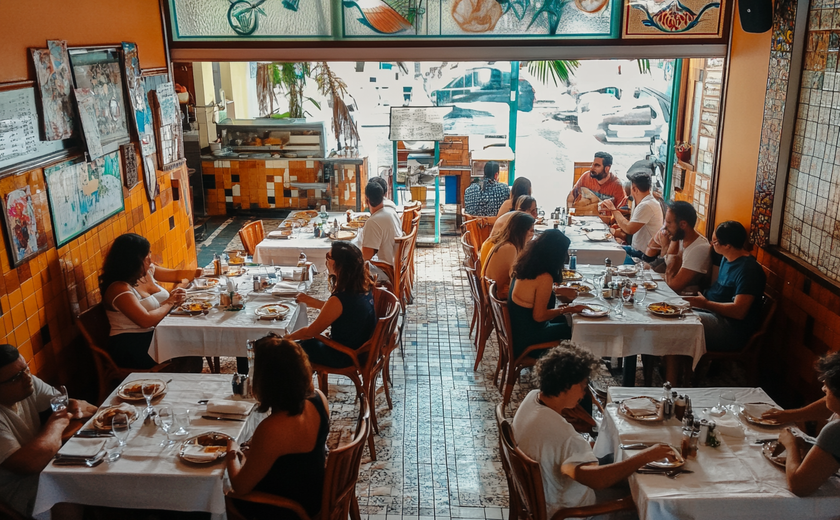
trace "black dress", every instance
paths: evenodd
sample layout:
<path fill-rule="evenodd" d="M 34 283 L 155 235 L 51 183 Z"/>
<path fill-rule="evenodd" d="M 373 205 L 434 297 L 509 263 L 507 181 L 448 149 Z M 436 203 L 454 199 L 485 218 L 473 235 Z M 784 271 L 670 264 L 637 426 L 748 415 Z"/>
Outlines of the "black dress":
<path fill-rule="evenodd" d="M 317 394 L 307 399 L 317 408 L 320 419 L 320 423 L 314 448 L 311 452 L 290 454 L 279 457 L 262 480 L 253 489 L 294 500 L 301 504 L 311 518 L 320 512 L 325 473 L 326 449 L 326 440 L 329 433 L 329 419 L 321 397 Z M 246 518 L 250 520 L 276 519 L 285 520 L 294 520 L 298 518 L 296 514 L 286 509 L 234 499 L 237 510 Z"/>
<path fill-rule="evenodd" d="M 342 292 L 333 294 L 342 303 L 342 313 L 331 325 L 331 339 L 355 351 L 371 338 L 377 323 L 374 304 L 373 291 L 361 294 L 357 293 Z M 300 341 L 300 345 L 307 354 L 311 363 L 334 368 L 342 368 L 352 366 L 352 361 L 350 357 L 326 345 L 315 338 Z"/>
<path fill-rule="evenodd" d="M 517 358 L 528 346 L 552 341 L 571 338 L 571 330 L 563 314 L 550 321 L 538 322 L 533 317 L 533 309 L 520 306 L 513 301 L 512 295 L 516 282 L 516 277 L 512 278 L 507 303 L 510 315 L 513 353 Z M 553 291 L 548 302 L 547 309 L 554 309 L 556 303 Z M 541 356 L 545 350 L 531 352 L 530 357 L 537 358 Z"/>

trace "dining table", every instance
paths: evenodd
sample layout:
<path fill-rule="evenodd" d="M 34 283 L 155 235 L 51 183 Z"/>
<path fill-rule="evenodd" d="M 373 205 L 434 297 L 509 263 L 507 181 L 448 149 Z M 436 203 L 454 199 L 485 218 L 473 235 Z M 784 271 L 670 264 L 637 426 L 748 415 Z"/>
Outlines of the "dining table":
<path fill-rule="evenodd" d="M 633 474 L 629 479 L 630 490 L 642 520 L 729 520 L 787 520 L 796 518 L 821 519 L 837 519 L 840 511 L 840 477 L 834 475 L 814 493 L 806 497 L 798 497 L 788 490 L 784 468 L 773 463 L 762 454 L 763 443 L 778 438 L 781 427 L 758 426 L 745 420 L 741 411 L 745 405 L 775 405 L 774 401 L 760 388 L 737 387 L 733 388 L 676 388 L 679 394 L 690 396 L 696 418 L 709 418 L 723 422 L 723 418 L 710 416 L 711 409 L 722 402 L 721 396 L 734 397 L 724 416 L 730 425 L 729 430 L 717 434 L 720 444 L 717 448 L 700 444 L 696 458 L 688 458 L 682 468 L 692 472 L 676 475 L 674 479 L 662 474 Z M 682 434 L 681 422 L 674 418 L 662 421 L 640 421 L 629 418 L 620 411 L 620 402 L 633 397 L 644 396 L 658 398 L 662 396 L 662 388 L 641 388 L 611 387 L 608 391 L 608 401 L 594 448 L 595 455 L 600 458 L 612 456 L 617 463 L 637 453 L 620 447 L 638 443 L 667 443 L 679 448 Z"/>
<path fill-rule="evenodd" d="M 636 298 L 632 304 L 623 304 L 619 298 L 604 299 L 603 293 L 597 289 L 598 280 L 603 276 L 605 269 L 603 265 L 579 265 L 577 270 L 596 290 L 589 295 L 577 297 L 573 304 L 594 303 L 612 308 L 608 316 L 592 318 L 577 313 L 572 316 L 572 341 L 586 348 L 599 357 L 615 357 L 635 359 L 636 354 L 647 354 L 656 356 L 673 355 L 692 357 L 692 369 L 706 352 L 704 329 L 698 316 L 690 310 L 678 316 L 664 317 L 653 314 L 648 308 L 648 304 L 660 302 L 679 304 L 686 304 L 665 282 L 659 273 L 647 273 L 657 285 L 656 290 L 648 290 L 643 302 Z M 623 386 L 635 385 L 635 363 L 630 363 L 624 373 Z M 632 282 L 640 282 L 641 272 L 628 280 Z M 616 276 L 616 279 L 629 279 Z M 617 306 L 622 315 L 618 315 Z"/>
<path fill-rule="evenodd" d="M 261 338 L 271 332 L 283 336 L 308 325 L 307 308 L 305 304 L 295 302 L 293 291 L 278 297 L 270 289 L 254 291 L 253 276 L 273 276 L 278 280 L 284 277 L 282 273 L 291 274 L 295 268 L 270 266 L 251 266 L 244 268 L 244 274 L 230 279 L 235 288 L 235 292 L 243 297 L 244 305 L 240 311 L 219 306 L 221 286 L 210 289 L 190 289 L 187 293 L 188 298 L 192 295 L 202 295 L 210 298 L 214 306 L 205 313 L 197 315 L 170 313 L 155 328 L 148 353 L 155 361 L 160 362 L 183 356 L 219 357 L 245 357 L 247 341 Z M 262 306 L 276 303 L 285 305 L 290 308 L 286 315 L 277 319 L 261 319 L 255 311 Z M 299 292 L 305 292 L 311 284 L 311 279 L 287 282 L 298 285 Z"/>
<path fill-rule="evenodd" d="M 232 399 L 231 374 L 165 374 L 131 373 L 123 383 L 153 377 L 167 383 L 166 393 L 152 402 L 156 408 L 166 405 L 187 410 L 190 420 L 186 435 L 172 438 L 177 442 L 169 446 L 161 446 L 167 435 L 152 421 L 144 421 L 145 400 L 134 401 L 138 418 L 131 425 L 126 444 L 119 459 L 94 466 L 48 464 L 41 474 L 33 514 L 36 519 L 50 519 L 50 509 L 56 504 L 64 502 L 79 504 L 121 508 L 209 512 L 213 519 L 226 519 L 224 493 L 230 489 L 224 459 L 206 463 L 189 463 L 179 456 L 181 441 L 209 432 L 219 432 L 242 442 L 249 439 L 265 415 L 254 410 L 243 420 L 205 420 L 206 407 L 198 402 L 207 399 Z M 123 402 L 115 389 L 102 406 L 115 405 Z M 90 420 L 80 431 L 92 429 Z"/>
<path fill-rule="evenodd" d="M 332 240 L 326 237 L 315 237 L 312 224 L 320 222 L 320 217 L 310 220 L 310 225 L 293 231 L 290 238 L 271 238 L 268 233 L 279 229 L 265 229 L 266 237 L 256 245 L 253 257 L 255 262 L 266 265 L 291 265 L 296 264 L 302 251 L 319 272 L 326 272 L 326 254 L 331 248 Z M 340 224 L 346 221 L 346 212 L 328 212 L 327 223 L 336 221 Z M 358 234 L 351 242 L 360 247 L 360 235 Z M 360 215 L 365 213 L 353 213 L 353 215 Z"/>
<path fill-rule="evenodd" d="M 558 229 L 562 231 L 570 240 L 569 250 L 576 252 L 578 264 L 604 264 L 608 257 L 614 266 L 622 265 L 627 257 L 626 252 L 609 232 L 608 226 L 597 216 L 572 217 L 572 226 L 558 224 Z M 547 219 L 544 224 L 535 226 L 535 232 L 539 233 L 552 228 L 555 220 Z"/>

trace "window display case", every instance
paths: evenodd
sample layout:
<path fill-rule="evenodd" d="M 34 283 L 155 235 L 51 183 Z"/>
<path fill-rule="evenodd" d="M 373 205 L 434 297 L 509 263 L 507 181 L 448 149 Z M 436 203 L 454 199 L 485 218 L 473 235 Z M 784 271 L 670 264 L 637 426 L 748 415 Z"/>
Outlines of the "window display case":
<path fill-rule="evenodd" d="M 216 125 L 221 136 L 222 146 L 231 152 L 251 156 L 255 158 L 322 158 L 327 156 L 324 122 L 309 122 L 293 119 L 225 119 Z"/>

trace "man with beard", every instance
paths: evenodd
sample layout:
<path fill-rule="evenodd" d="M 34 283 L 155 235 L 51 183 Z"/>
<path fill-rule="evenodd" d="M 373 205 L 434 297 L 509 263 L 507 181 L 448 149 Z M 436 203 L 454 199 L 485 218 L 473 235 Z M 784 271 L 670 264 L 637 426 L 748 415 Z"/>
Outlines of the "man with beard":
<path fill-rule="evenodd" d="M 665 280 L 669 287 L 677 293 L 695 294 L 711 269 L 711 247 L 707 239 L 696 231 L 694 227 L 697 219 L 696 211 L 690 203 L 683 201 L 674 201 L 669 204 L 666 212 L 664 231 L 669 237 L 671 241 L 665 256 L 667 267 L 665 273 Z"/>
<path fill-rule="evenodd" d="M 597 203 L 591 205 L 583 198 L 587 195 L 594 194 L 601 202 L 611 199 L 615 208 L 622 208 L 627 205 L 627 197 L 621 181 L 615 175 L 610 172 L 613 160 L 612 156 L 608 153 L 599 151 L 595 155 L 589 171 L 583 173 L 567 197 L 567 207 L 571 208 L 582 209 L 581 205 L 592 206 L 592 212 L 575 211 L 579 214 L 597 214 Z"/>

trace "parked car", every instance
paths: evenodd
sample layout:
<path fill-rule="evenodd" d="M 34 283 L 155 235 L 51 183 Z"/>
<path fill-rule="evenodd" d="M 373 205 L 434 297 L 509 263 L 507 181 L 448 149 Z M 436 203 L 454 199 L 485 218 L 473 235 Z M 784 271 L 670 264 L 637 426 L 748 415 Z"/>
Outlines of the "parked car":
<path fill-rule="evenodd" d="M 469 69 L 462 75 L 452 81 L 444 87 L 432 92 L 431 97 L 435 105 L 444 105 L 458 103 L 485 102 L 508 103 L 510 99 L 510 72 L 506 72 L 490 67 L 478 67 Z M 518 84 L 519 106 L 520 111 L 529 112 L 533 109 L 535 94 L 534 87 L 526 80 L 520 79 Z"/>
<path fill-rule="evenodd" d="M 603 111 L 595 133 L 596 138 L 608 142 L 651 142 L 651 139 L 667 136 L 670 119 L 670 99 L 663 93 L 647 87 L 642 87 L 634 90 L 633 96 L 629 100 L 627 96 L 617 104 Z"/>

